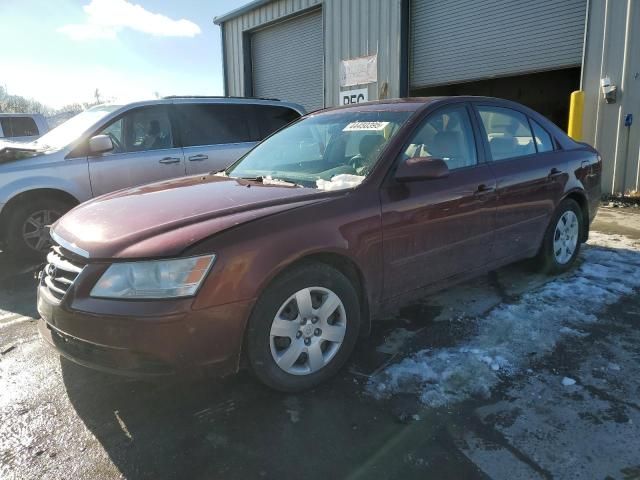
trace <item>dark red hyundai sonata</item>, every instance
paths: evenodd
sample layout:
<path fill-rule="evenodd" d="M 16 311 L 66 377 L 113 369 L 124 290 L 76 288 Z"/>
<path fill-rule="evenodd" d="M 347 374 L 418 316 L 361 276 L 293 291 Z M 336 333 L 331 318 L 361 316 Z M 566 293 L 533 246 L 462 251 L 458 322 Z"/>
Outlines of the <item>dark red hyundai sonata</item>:
<path fill-rule="evenodd" d="M 599 206 L 601 158 L 592 147 L 574 141 L 540 114 L 513 102 L 483 97 L 445 97 L 373 102 L 311 114 L 271 136 L 223 172 L 168 181 L 117 192 L 80 205 L 52 226 L 53 245 L 38 288 L 41 335 L 65 356 L 82 365 L 130 375 L 155 375 L 204 370 L 225 374 L 236 371 L 244 358 L 260 380 L 277 390 L 294 391 L 309 388 L 330 377 L 346 362 L 359 336 L 367 333 L 373 320 L 408 300 L 515 261 L 534 257 L 539 268 L 553 274 L 571 267 Z"/>

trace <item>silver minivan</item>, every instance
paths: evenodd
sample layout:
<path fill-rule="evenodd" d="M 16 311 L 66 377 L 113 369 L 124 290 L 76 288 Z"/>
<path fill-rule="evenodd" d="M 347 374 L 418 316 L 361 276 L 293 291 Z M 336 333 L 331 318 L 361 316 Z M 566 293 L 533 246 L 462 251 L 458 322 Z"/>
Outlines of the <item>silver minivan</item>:
<path fill-rule="evenodd" d="M 306 113 L 301 106 L 276 100 L 220 97 L 167 97 L 162 99 L 123 105 L 101 105 L 88 109 L 31 143 L 0 143 L 0 237 L 3 250 L 18 254 L 35 254 L 45 252 L 49 246 L 49 226 L 74 206 L 91 198 L 120 189 L 172 178 L 221 170 L 239 158 L 261 140 Z"/>

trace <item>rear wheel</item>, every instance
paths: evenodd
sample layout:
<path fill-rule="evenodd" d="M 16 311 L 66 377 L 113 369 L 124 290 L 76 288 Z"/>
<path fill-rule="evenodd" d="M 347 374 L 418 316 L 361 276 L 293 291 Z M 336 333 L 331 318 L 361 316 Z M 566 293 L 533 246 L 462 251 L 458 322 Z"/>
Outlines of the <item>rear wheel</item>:
<path fill-rule="evenodd" d="M 69 203 L 54 199 L 42 198 L 25 202 L 25 204 L 16 206 L 9 214 L 7 226 L 6 243 L 7 251 L 14 255 L 33 257 L 44 256 L 51 245 L 49 227 L 73 207 Z"/>
<path fill-rule="evenodd" d="M 559 206 L 554 215 L 545 234 L 540 251 L 536 259 L 536 265 L 540 271 L 552 274 L 561 273 L 571 268 L 580 250 L 580 239 L 583 226 L 582 221 L 583 216 L 579 205 L 573 199 L 565 199 Z"/>
<path fill-rule="evenodd" d="M 303 264 L 285 273 L 270 285 L 257 302 L 249 322 L 247 333 L 247 352 L 252 369 L 262 382 L 275 389 L 288 392 L 299 391 L 313 387 L 334 375 L 346 361 L 355 346 L 360 323 L 360 310 L 357 292 L 349 280 L 340 272 L 324 264 Z"/>

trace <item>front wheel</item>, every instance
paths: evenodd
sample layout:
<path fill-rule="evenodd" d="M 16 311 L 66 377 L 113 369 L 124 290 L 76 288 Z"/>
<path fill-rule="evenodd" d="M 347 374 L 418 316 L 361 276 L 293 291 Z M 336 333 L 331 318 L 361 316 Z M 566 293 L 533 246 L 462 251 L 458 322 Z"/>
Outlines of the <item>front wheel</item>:
<path fill-rule="evenodd" d="M 7 251 L 12 254 L 23 257 L 41 257 L 45 255 L 51 245 L 51 240 L 49 230 L 51 225 L 73 207 L 69 203 L 53 199 L 43 198 L 29 201 L 17 206 L 10 212 L 7 226 L 6 243 Z"/>
<path fill-rule="evenodd" d="M 298 266 L 280 276 L 267 288 L 256 304 L 250 319 L 247 332 L 247 352 L 252 369 L 261 381 L 276 390 L 292 392 L 308 389 L 326 380 L 335 374 L 345 362 L 354 348 L 360 324 L 360 311 L 357 291 L 349 280 L 340 272 L 325 264 L 310 263 Z"/>
<path fill-rule="evenodd" d="M 561 273 L 571 268 L 577 258 L 580 248 L 580 238 L 583 226 L 582 221 L 583 216 L 579 205 L 573 199 L 566 199 L 561 202 L 554 215 L 545 234 L 540 251 L 535 260 L 537 268 L 545 273 L 556 274 Z"/>

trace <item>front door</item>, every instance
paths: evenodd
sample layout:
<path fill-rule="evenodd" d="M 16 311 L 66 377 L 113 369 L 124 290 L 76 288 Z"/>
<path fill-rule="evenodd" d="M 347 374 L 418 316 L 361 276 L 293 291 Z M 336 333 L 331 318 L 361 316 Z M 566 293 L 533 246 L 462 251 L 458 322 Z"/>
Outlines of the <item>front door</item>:
<path fill-rule="evenodd" d="M 95 156 L 89 156 L 88 161 L 92 192 L 96 196 L 123 188 L 136 186 L 161 180 L 184 176 L 185 170 L 182 148 L 174 146 L 173 134 L 166 106 L 160 105 L 132 109 L 117 118 L 96 134 L 109 135 L 115 148 L 110 152 Z"/>
<path fill-rule="evenodd" d="M 557 151 L 552 138 L 543 127 L 523 113 L 513 109 L 479 104 L 477 108 L 478 116 L 490 154 L 490 165 L 496 177 L 497 185 L 498 206 L 496 220 L 496 238 L 493 254 L 495 260 L 505 262 L 532 255 L 540 247 L 544 233 L 556 206 L 564 192 L 564 184 L 568 177 L 567 166 L 562 153 Z"/>
<path fill-rule="evenodd" d="M 381 191 L 384 264 L 384 287 L 387 298 L 434 284 L 450 277 L 475 270 L 489 262 L 495 221 L 495 179 L 489 166 L 482 161 L 467 105 L 457 104 L 439 109 L 426 119 L 406 146 L 400 162 L 408 158 L 430 156 L 444 159 L 451 171 L 446 178 L 401 182 L 390 179 Z"/>

